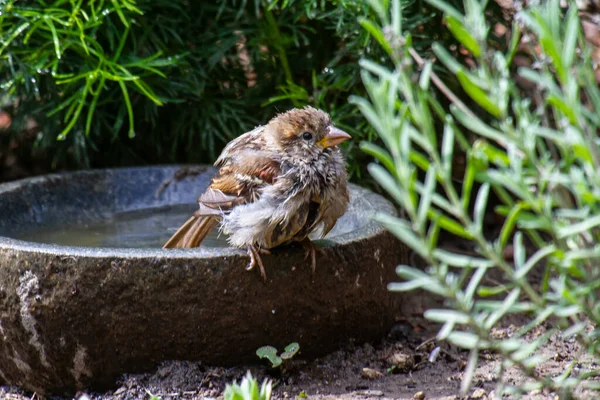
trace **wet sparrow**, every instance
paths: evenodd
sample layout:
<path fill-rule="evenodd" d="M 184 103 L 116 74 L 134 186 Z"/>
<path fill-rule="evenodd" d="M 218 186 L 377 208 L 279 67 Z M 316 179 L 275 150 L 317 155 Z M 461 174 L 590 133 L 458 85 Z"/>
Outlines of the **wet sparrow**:
<path fill-rule="evenodd" d="M 197 247 L 212 228 L 220 222 L 220 230 L 228 235 L 230 245 L 240 248 L 247 248 L 250 259 L 248 270 L 258 264 L 262 277 L 267 279 L 260 254 L 282 244 L 296 241 L 302 243 L 311 258 L 313 274 L 316 266 L 316 246 L 307 238 L 310 233 L 320 228 L 322 238 L 332 229 L 338 219 L 346 211 L 349 199 L 346 174 L 343 157 L 337 145 L 350 138 L 347 133 L 334 127 L 328 114 L 311 106 L 300 109 L 294 109 L 276 116 L 268 123 L 242 135 L 229 143 L 215 163 L 220 168 L 205 191 L 199 198 L 199 209 L 169 240 L 163 248 Z"/>

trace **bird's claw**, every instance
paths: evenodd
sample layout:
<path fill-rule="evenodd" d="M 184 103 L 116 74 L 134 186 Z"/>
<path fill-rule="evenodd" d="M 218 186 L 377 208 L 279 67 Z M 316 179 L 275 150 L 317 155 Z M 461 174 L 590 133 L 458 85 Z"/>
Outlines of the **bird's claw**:
<path fill-rule="evenodd" d="M 246 268 L 247 272 L 251 270 L 257 265 L 258 265 L 260 273 L 265 283 L 267 279 L 265 269 L 260 255 L 263 254 L 269 255 L 271 254 L 269 250 L 265 249 L 258 248 L 254 246 L 248 246 L 247 252 L 250 257 L 250 261 Z"/>
<path fill-rule="evenodd" d="M 326 251 L 321 248 L 311 241 L 311 240 L 307 238 L 303 240 L 302 239 L 301 243 L 304 248 L 305 252 L 305 261 L 310 255 L 311 259 L 311 266 L 312 276 L 314 280 L 316 268 L 316 253 L 319 252 L 322 256 L 326 256 Z"/>

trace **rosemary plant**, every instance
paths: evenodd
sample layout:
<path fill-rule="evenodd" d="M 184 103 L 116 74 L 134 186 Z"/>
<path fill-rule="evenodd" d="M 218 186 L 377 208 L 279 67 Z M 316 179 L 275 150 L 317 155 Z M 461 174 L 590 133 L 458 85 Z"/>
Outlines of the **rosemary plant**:
<path fill-rule="evenodd" d="M 429 264 L 425 271 L 404 264 L 396 269 L 403 281 L 389 285 L 391 291 L 405 291 L 420 288 L 443 297 L 447 308 L 427 310 L 426 318 L 443 324 L 437 336 L 470 351 L 461 391 L 468 391 L 481 353 L 491 351 L 501 356 L 497 395 L 547 388 L 567 397 L 576 389 L 600 389 L 593 377 L 599 374 L 598 365 L 600 259 L 600 160 L 597 133 L 600 126 L 600 93 L 591 60 L 592 50 L 583 39 L 576 4 L 564 10 L 558 0 L 534 2 L 516 13 L 505 46 L 490 45 L 491 24 L 486 15 L 486 1 L 465 0 L 462 12 L 442 0 L 429 0 L 445 14 L 445 26 L 460 43 L 471 62 L 463 64 L 438 43 L 432 46 L 438 60 L 450 70 L 457 84 L 453 90 L 435 73 L 433 62 L 424 60 L 413 46 L 413 37 L 404 29 L 399 1 L 371 0 L 380 23 L 367 23 L 367 29 L 386 51 L 394 66 L 389 68 L 377 61 L 363 59 L 360 63 L 369 98 L 352 98 L 384 143 L 385 149 L 366 142 L 362 147 L 379 160 L 368 168 L 373 176 L 406 212 L 407 220 L 379 214 L 378 219 Z M 538 351 L 554 333 L 564 338 L 576 338 L 583 350 L 559 376 L 546 376 L 535 369 L 544 359 Z M 475 243 L 476 255 L 441 249 L 440 234 L 442 230 Z M 484 228 L 484 218 L 492 191 L 500 201 L 494 210 L 505 217 L 501 228 L 491 238 Z M 498 338 L 491 333 L 506 316 L 520 314 L 526 322 L 511 338 Z M 524 384 L 511 386 L 502 378 L 505 371 L 515 365 L 529 378 Z M 515 66 L 517 50 L 531 58 L 530 66 Z M 458 172 L 453 159 L 464 153 L 467 167 Z M 542 322 L 550 328 L 541 335 L 527 335 Z M 528 91 L 518 83 L 526 82 Z"/>

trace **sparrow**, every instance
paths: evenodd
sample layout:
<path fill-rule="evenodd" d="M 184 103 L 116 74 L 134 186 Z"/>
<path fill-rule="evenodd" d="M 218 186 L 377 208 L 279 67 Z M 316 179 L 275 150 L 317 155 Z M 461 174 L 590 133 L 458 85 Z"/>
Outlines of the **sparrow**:
<path fill-rule="evenodd" d="M 344 158 L 337 145 L 351 138 L 347 133 L 333 126 L 330 116 L 324 111 L 309 106 L 276 115 L 268 123 L 242 135 L 227 144 L 214 164 L 219 168 L 205 191 L 198 199 L 199 208 L 166 243 L 162 248 L 186 248 L 197 247 L 211 230 L 219 224 L 220 231 L 226 234 L 230 245 L 237 248 L 246 248 L 250 259 L 247 270 L 251 270 L 258 264 L 262 278 L 267 280 L 261 254 L 270 254 L 269 249 L 293 242 L 301 243 L 310 257 L 313 275 L 316 267 L 316 247 L 307 236 L 317 230 L 323 238 L 334 226 L 347 209 L 349 196 Z"/>

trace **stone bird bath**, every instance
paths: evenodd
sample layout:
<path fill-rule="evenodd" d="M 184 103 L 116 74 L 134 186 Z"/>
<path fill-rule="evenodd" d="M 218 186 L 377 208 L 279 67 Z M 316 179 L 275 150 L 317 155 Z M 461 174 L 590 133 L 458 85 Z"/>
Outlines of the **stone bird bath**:
<path fill-rule="evenodd" d="M 112 385 L 122 373 L 146 371 L 165 360 L 201 360 L 207 364 L 227 365 L 259 361 L 254 353 L 259 346 L 272 345 L 281 348 L 294 341 L 301 345 L 301 357 L 312 357 L 329 352 L 352 340 L 359 342 L 380 340 L 391 329 L 401 296 L 387 292 L 386 284 L 397 279 L 393 268 L 404 260 L 406 251 L 396 240 L 368 217 L 374 211 L 394 213 L 392 205 L 380 196 L 351 184 L 351 208 L 325 240 L 319 242 L 327 255 L 318 255 L 314 282 L 302 248 L 294 245 L 275 249 L 272 255 L 263 257 L 268 279 L 265 284 L 257 271 L 244 271 L 248 260 L 245 251 L 227 247 L 222 238 L 212 237 L 200 248 L 164 250 L 159 247 L 196 208 L 196 198 L 208 184 L 215 170 L 208 167 L 181 167 L 175 166 L 87 171 L 33 178 L 0 185 L 0 383 L 16 385 L 41 394 L 70 394 L 82 387 L 101 388 Z"/>

